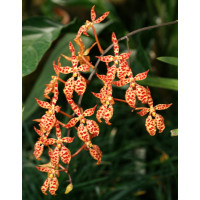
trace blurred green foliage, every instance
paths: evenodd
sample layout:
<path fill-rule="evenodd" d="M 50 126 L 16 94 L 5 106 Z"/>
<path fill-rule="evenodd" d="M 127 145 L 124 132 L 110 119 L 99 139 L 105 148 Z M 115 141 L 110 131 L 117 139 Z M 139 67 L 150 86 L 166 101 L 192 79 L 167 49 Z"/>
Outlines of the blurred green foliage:
<path fill-rule="evenodd" d="M 97 28 L 101 44 L 105 50 L 111 43 L 111 35 L 114 30 L 118 39 L 119 38 L 136 29 L 164 22 L 172 21 L 177 19 L 177 1 L 173 0 L 166 1 L 162 0 L 144 0 L 140 1 L 132 0 L 112 0 L 108 1 L 98 0 L 30 0 L 23 0 L 23 27 L 37 27 L 42 21 L 36 24 L 32 23 L 33 17 L 48 20 L 54 26 L 59 25 L 56 35 L 50 39 L 41 53 L 41 57 L 34 63 L 37 67 L 33 73 L 23 77 L 23 164 L 23 186 L 23 200 L 44 200 L 52 199 L 91 200 L 95 199 L 104 200 L 138 200 L 142 199 L 155 200 L 178 200 L 177 185 L 177 161 L 178 157 L 177 150 L 177 137 L 171 137 L 170 130 L 178 128 L 178 120 L 177 67 L 156 59 L 158 57 L 178 57 L 178 30 L 177 25 L 169 26 L 143 32 L 133 36 L 129 40 L 129 48 L 133 51 L 130 61 L 134 75 L 150 68 L 149 77 L 143 84 L 150 86 L 155 105 L 161 103 L 173 103 L 172 107 L 158 113 L 164 116 L 166 127 L 164 132 L 153 137 L 149 136 L 145 129 L 145 117 L 140 117 L 125 104 L 117 102 L 114 106 L 114 115 L 111 120 L 112 125 L 108 126 L 104 123 L 100 124 L 100 136 L 93 139 L 93 143 L 99 145 L 103 153 L 102 163 L 98 167 L 87 151 L 83 151 L 71 161 L 69 170 L 73 180 L 74 188 L 68 195 L 63 194 L 68 183 L 66 182 L 67 176 L 63 174 L 59 179 L 60 186 L 55 197 L 45 196 L 41 193 L 40 188 L 46 178 L 46 174 L 36 170 L 34 166 L 48 161 L 47 150 L 45 150 L 40 162 L 33 157 L 33 147 L 38 137 L 32 128 L 38 124 L 31 120 L 42 117 L 44 110 L 37 105 L 34 98 L 43 99 L 44 84 L 48 83 L 54 73 L 52 63 L 57 61 L 60 54 L 70 55 L 68 48 L 69 41 L 73 41 L 77 31 L 86 19 L 90 19 L 90 10 L 93 4 L 98 15 L 109 10 L 110 14 L 108 19 Z M 94 76 L 88 87 L 88 92 L 84 94 L 82 105 L 84 109 L 101 103 L 91 94 L 91 90 L 97 93 L 102 86 L 101 82 Z M 66 102 L 65 96 L 60 91 L 58 105 L 62 105 L 62 110 L 72 113 Z M 69 15 L 68 24 L 61 24 L 63 18 L 57 14 L 56 9 L 62 9 Z M 76 137 L 74 142 L 68 146 L 73 154 L 83 143 Z M 114 88 L 113 95 L 117 98 L 124 98 L 125 88 Z M 83 37 L 87 49 L 95 40 L 90 33 L 91 37 Z M 91 52 L 91 62 L 96 63 L 95 55 L 99 55 L 98 48 L 94 47 Z M 121 52 L 127 51 L 126 40 L 119 43 Z M 98 73 L 102 74 L 106 72 L 105 64 L 99 64 Z M 65 124 L 69 120 L 58 113 L 57 118 Z M 34 62 L 28 53 L 22 62 Z M 70 64 L 63 59 L 61 61 L 64 65 Z M 62 133 L 66 136 L 66 129 L 62 129 Z M 75 95 L 75 102 L 79 97 Z M 71 134 L 76 135 L 74 129 Z M 87 72 L 83 76 L 88 77 Z M 64 80 L 68 77 L 63 75 Z M 61 91 L 63 86 L 59 85 Z M 112 49 L 109 54 L 113 53 Z"/>

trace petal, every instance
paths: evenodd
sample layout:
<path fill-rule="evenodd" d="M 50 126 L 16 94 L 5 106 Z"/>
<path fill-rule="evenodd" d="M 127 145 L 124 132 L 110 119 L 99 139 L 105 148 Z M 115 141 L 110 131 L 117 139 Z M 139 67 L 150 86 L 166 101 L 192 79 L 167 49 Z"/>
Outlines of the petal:
<path fill-rule="evenodd" d="M 80 120 L 78 116 L 77 118 L 72 118 L 65 126 L 66 128 L 70 128 L 76 125 L 76 123 Z"/>
<path fill-rule="evenodd" d="M 53 151 L 48 145 L 48 150 L 49 148 L 48 153 L 48 154 L 51 160 L 53 156 Z"/>
<path fill-rule="evenodd" d="M 83 112 L 83 116 L 89 116 L 93 115 L 97 105 L 96 104 L 93 108 L 87 109 Z"/>
<path fill-rule="evenodd" d="M 93 137 L 95 137 L 99 135 L 99 127 L 97 123 L 93 120 L 86 120 L 87 128 L 91 135 L 92 133 Z"/>
<path fill-rule="evenodd" d="M 80 140 L 83 140 L 81 141 L 86 142 L 90 140 L 90 136 L 88 132 L 86 127 L 82 124 L 81 123 L 78 127 L 77 134 Z"/>
<path fill-rule="evenodd" d="M 59 154 L 60 152 L 58 147 L 56 146 L 53 152 L 53 154 L 51 158 L 51 161 L 53 165 L 58 165 L 59 161 Z"/>
<path fill-rule="evenodd" d="M 41 143 L 41 141 L 37 141 L 34 146 L 34 153 L 33 154 L 37 160 L 40 160 L 40 156 L 42 155 L 44 147 L 44 145 L 45 144 Z"/>
<path fill-rule="evenodd" d="M 101 99 L 102 97 L 103 99 L 103 94 L 101 93 L 97 93 L 91 92 L 94 96 Z"/>
<path fill-rule="evenodd" d="M 96 114 L 96 117 L 99 123 L 103 122 L 101 120 L 101 117 L 102 119 L 106 111 L 107 107 L 107 105 L 101 105 Z"/>
<path fill-rule="evenodd" d="M 127 61 L 123 60 L 122 62 L 121 60 L 118 68 L 117 71 L 117 77 L 120 79 L 124 79 L 126 76 L 131 77 L 132 77 L 132 72 L 129 66 L 128 65 Z"/>
<path fill-rule="evenodd" d="M 50 115 L 50 116 L 47 114 L 43 115 L 42 117 L 39 125 L 41 129 L 41 131 L 47 132 L 49 133 L 53 127 L 56 121 L 55 114 Z"/>
<path fill-rule="evenodd" d="M 75 81 L 74 82 L 74 77 L 69 78 L 65 83 L 65 86 L 63 90 L 64 94 L 65 94 L 66 98 L 72 98 L 74 89 Z"/>
<path fill-rule="evenodd" d="M 100 164 L 102 157 L 102 153 L 100 149 L 97 145 L 92 145 L 92 148 L 89 148 L 90 155 L 96 160 L 97 160 L 97 165 Z"/>
<path fill-rule="evenodd" d="M 95 23 L 100 23 L 102 21 L 108 16 L 109 12 L 105 12 L 103 15 L 94 21 L 92 22 Z"/>
<path fill-rule="evenodd" d="M 34 125 L 34 130 L 36 131 L 39 136 L 44 136 L 43 132 L 40 130 L 38 130 Z"/>
<path fill-rule="evenodd" d="M 152 136 L 154 136 L 156 133 L 156 124 L 154 118 L 153 120 L 151 115 L 149 115 L 146 119 L 145 125 L 146 127 L 147 132 Z"/>
<path fill-rule="evenodd" d="M 83 64 L 78 67 L 78 71 L 85 72 L 89 72 L 89 65 L 85 64 Z"/>
<path fill-rule="evenodd" d="M 60 111 L 61 107 L 59 106 L 55 106 L 54 109 L 57 113 Z"/>
<path fill-rule="evenodd" d="M 94 10 L 95 6 L 96 5 L 94 5 L 91 10 L 91 19 L 93 22 L 96 18 L 96 14 Z"/>
<path fill-rule="evenodd" d="M 44 145 L 46 146 L 51 145 L 57 142 L 58 141 L 54 138 L 49 138 L 45 140 Z"/>
<path fill-rule="evenodd" d="M 173 103 L 169 104 L 159 104 L 154 107 L 154 109 L 159 110 L 163 110 L 169 108 L 172 104 Z"/>
<path fill-rule="evenodd" d="M 125 85 L 130 82 L 130 79 L 128 78 L 126 79 L 120 79 L 122 80 L 112 82 L 112 84 L 118 86 L 116 87 L 120 87 Z"/>
<path fill-rule="evenodd" d="M 51 180 L 50 181 L 49 191 L 51 195 L 57 195 L 55 193 L 57 190 L 59 185 L 58 181 L 56 177 L 55 177 Z"/>
<path fill-rule="evenodd" d="M 47 102 L 39 100 L 40 99 L 35 98 L 35 99 L 40 107 L 47 109 L 51 109 L 51 105 Z"/>
<path fill-rule="evenodd" d="M 107 84 L 106 95 L 108 96 L 112 96 L 112 85 L 110 83 L 108 86 Z"/>
<path fill-rule="evenodd" d="M 56 131 L 56 135 L 57 139 L 61 139 L 61 130 L 59 125 L 57 121 L 56 120 L 55 127 Z"/>
<path fill-rule="evenodd" d="M 78 95 L 83 95 L 86 89 L 86 81 L 84 77 L 79 74 L 78 76 L 78 80 L 77 78 L 75 85 L 75 90 Z"/>
<path fill-rule="evenodd" d="M 111 55 L 107 55 L 109 56 L 100 56 L 102 57 L 96 56 L 100 61 L 107 62 L 111 62 L 115 60 L 115 57 Z"/>
<path fill-rule="evenodd" d="M 63 73 L 64 74 L 68 74 L 73 72 L 73 69 L 71 67 L 67 66 L 63 67 L 58 67 L 59 72 Z"/>
<path fill-rule="evenodd" d="M 75 39 L 76 41 L 82 34 L 82 33 L 88 30 L 88 27 L 86 25 L 82 25 L 79 29 Z"/>
<path fill-rule="evenodd" d="M 107 75 L 107 80 L 110 84 L 115 78 L 116 71 L 116 67 L 114 64 L 113 66 L 108 68 L 107 73 L 106 77 Z"/>
<path fill-rule="evenodd" d="M 39 167 L 35 166 L 39 171 L 44 172 L 49 172 L 49 168 L 47 167 Z"/>
<path fill-rule="evenodd" d="M 125 96 L 126 101 L 130 107 L 135 108 L 136 98 L 136 91 L 134 90 L 133 89 L 131 86 L 127 89 Z"/>
<path fill-rule="evenodd" d="M 112 118 L 113 114 L 113 106 L 111 105 L 110 104 L 108 108 L 107 108 L 105 113 L 103 117 L 105 119 L 105 123 L 109 125 L 110 125 L 112 124 L 108 121 Z"/>
<path fill-rule="evenodd" d="M 63 163 L 68 164 L 70 163 L 71 158 L 71 154 L 70 150 L 63 145 L 60 152 L 60 156 Z"/>
<path fill-rule="evenodd" d="M 104 84 L 107 83 L 107 76 L 105 75 L 100 75 L 96 73 L 96 75 Z"/>
<path fill-rule="evenodd" d="M 76 114 L 76 115 L 81 116 L 81 113 L 79 108 L 72 99 L 67 98 L 67 100 L 70 105 L 72 109 Z"/>
<path fill-rule="evenodd" d="M 136 113 L 138 114 L 140 114 L 138 115 L 143 116 L 147 114 L 150 110 L 150 108 L 142 107 L 138 108 L 136 108 L 136 110 L 143 109 L 140 111 Z"/>
<path fill-rule="evenodd" d="M 152 107 L 153 105 L 153 100 L 151 96 L 151 93 L 147 85 L 146 93 L 147 91 L 148 103 L 149 107 Z"/>
<path fill-rule="evenodd" d="M 41 190 L 43 194 L 47 195 L 47 193 L 46 192 L 49 186 L 49 185 L 51 178 L 47 178 L 44 182 L 41 188 Z"/>
<path fill-rule="evenodd" d="M 119 52 L 119 47 L 117 39 L 115 34 L 113 31 L 112 35 L 112 39 L 113 45 L 115 56 L 118 56 Z"/>
<path fill-rule="evenodd" d="M 132 52 L 124 53 L 120 54 L 121 59 L 124 60 L 128 59 L 129 58 L 131 53 L 133 52 L 131 51 Z"/>
<path fill-rule="evenodd" d="M 134 78 L 136 82 L 137 81 L 142 80 L 146 78 L 149 71 L 148 69 L 146 72 L 141 73 L 137 74 Z"/>
<path fill-rule="evenodd" d="M 140 101 L 144 104 L 146 104 L 148 100 L 147 92 L 146 88 L 137 84 L 136 85 L 136 94 L 139 101 Z"/>
<path fill-rule="evenodd" d="M 70 42 L 69 43 L 69 49 L 73 58 L 71 59 L 76 58 L 75 51 L 73 44 Z"/>
<path fill-rule="evenodd" d="M 72 143 L 75 137 L 63 137 L 62 140 L 62 142 L 68 143 Z"/>
<path fill-rule="evenodd" d="M 165 128 L 164 119 L 161 115 L 157 114 L 156 115 L 156 119 L 155 117 L 156 121 L 157 128 L 159 131 L 159 133 L 162 133 Z"/>

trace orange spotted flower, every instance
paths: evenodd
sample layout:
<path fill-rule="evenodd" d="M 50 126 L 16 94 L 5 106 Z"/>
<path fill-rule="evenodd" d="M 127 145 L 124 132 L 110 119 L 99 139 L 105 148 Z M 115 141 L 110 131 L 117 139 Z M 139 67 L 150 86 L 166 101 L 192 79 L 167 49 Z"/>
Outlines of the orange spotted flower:
<path fill-rule="evenodd" d="M 116 69 L 114 64 L 113 66 L 108 69 L 107 75 L 102 75 L 96 74 L 98 78 L 102 80 L 104 84 L 103 88 L 100 91 L 100 93 L 96 93 L 92 92 L 92 93 L 95 97 L 99 98 L 102 104 L 98 110 L 96 116 L 96 117 L 99 123 L 103 122 L 101 120 L 102 117 L 104 119 L 106 124 L 110 125 L 112 124 L 108 121 L 112 118 L 113 114 L 113 104 L 115 103 L 113 98 L 112 95 L 112 87 L 110 83 L 111 83 L 114 78 L 115 69 Z M 113 67 L 113 71 L 112 69 Z M 109 71 L 110 69 L 110 73 Z"/>
<path fill-rule="evenodd" d="M 59 185 L 58 180 L 56 176 L 59 176 L 59 172 L 56 168 L 55 166 L 50 163 L 46 163 L 48 164 L 40 165 L 39 166 L 39 167 L 36 166 L 37 169 L 42 172 L 46 172 L 48 173 L 48 177 L 47 178 L 44 182 L 41 188 L 41 190 L 46 196 L 47 194 L 46 192 L 49 187 L 49 191 L 51 195 L 56 195 L 56 193 L 55 193 L 57 190 Z"/>
<path fill-rule="evenodd" d="M 101 22 L 108 16 L 109 12 L 105 12 L 102 16 L 97 19 L 96 18 L 96 14 L 94 10 L 95 6 L 93 6 L 91 10 L 91 21 L 86 20 L 86 24 L 81 26 L 80 29 L 79 29 L 77 34 L 75 40 L 77 39 L 83 34 L 87 36 L 90 36 L 87 34 L 87 30 L 91 27 L 93 26 L 93 24 L 99 23 Z"/>
<path fill-rule="evenodd" d="M 68 102 L 70 105 L 72 109 L 76 114 L 78 117 L 73 118 L 67 123 L 65 127 L 68 128 L 70 128 L 76 125 L 77 122 L 80 121 L 80 125 L 78 126 L 77 133 L 78 137 L 84 142 L 87 142 L 91 140 L 91 136 L 90 137 L 89 132 L 92 136 L 93 137 L 95 137 L 99 135 L 99 127 L 97 123 L 93 120 L 89 120 L 85 118 L 85 117 L 93 115 L 95 110 L 96 106 L 92 107 L 94 108 L 86 109 L 83 113 L 75 103 L 73 100 L 68 98 Z"/>
<path fill-rule="evenodd" d="M 144 104 L 146 104 L 148 99 L 147 94 L 146 88 L 136 83 L 136 81 L 139 81 L 145 79 L 149 70 L 148 70 L 145 72 L 137 74 L 134 78 L 133 76 L 129 78 L 125 79 L 122 79 L 118 81 L 113 82 L 111 83 L 119 87 L 126 85 L 128 83 L 130 83 L 130 85 L 126 92 L 125 97 L 126 101 L 129 105 L 130 107 L 135 108 L 136 99 L 136 95 L 138 99 L 139 100 Z"/>
<path fill-rule="evenodd" d="M 51 156 L 51 161 L 54 165 L 58 165 L 59 161 L 59 157 L 60 157 L 63 163 L 68 164 L 70 164 L 69 163 L 71 159 L 71 154 L 70 150 L 66 147 L 65 147 L 63 143 L 69 143 L 73 142 L 74 138 L 75 137 L 65 137 L 61 138 L 61 132 L 59 124 L 56 121 L 55 126 L 57 139 L 53 138 L 46 139 L 48 140 L 45 142 L 49 145 L 51 145 L 57 143 L 57 145 L 54 150 Z"/>
<path fill-rule="evenodd" d="M 58 79 L 59 75 L 58 66 L 60 67 L 61 65 L 60 60 L 60 56 L 58 59 L 58 64 L 56 65 L 54 61 L 53 63 L 53 67 L 55 72 L 57 76 L 53 76 L 51 77 L 52 79 L 49 84 L 46 84 L 46 87 L 44 91 L 44 97 L 50 99 L 50 97 L 48 96 L 51 91 L 53 94 L 55 89 L 56 91 L 57 87 L 56 87 L 58 84 Z"/>
<path fill-rule="evenodd" d="M 86 146 L 86 147 L 89 151 L 89 152 L 93 159 L 97 160 L 97 165 L 100 164 L 102 157 L 102 153 L 98 145 L 95 145 L 90 142 L 92 141 L 87 141 L 89 142 L 85 142 Z"/>
<path fill-rule="evenodd" d="M 149 114 L 147 118 L 145 123 L 146 129 L 151 136 L 154 136 L 156 133 L 156 127 L 159 131 L 159 133 L 163 132 L 164 128 L 165 130 L 164 118 L 160 115 L 156 113 L 156 110 L 163 110 L 168 108 L 173 104 L 159 104 L 155 106 L 153 106 L 153 99 L 152 99 L 150 91 L 148 87 L 147 88 L 148 104 L 150 108 L 143 107 L 139 107 L 135 109 L 138 110 L 142 110 L 136 114 L 140 114 L 138 115 L 143 116 L 147 114 L 149 111 Z"/>
<path fill-rule="evenodd" d="M 46 112 L 39 121 L 40 121 L 39 125 L 40 127 L 40 129 L 44 134 L 45 132 L 49 134 L 55 123 L 56 122 L 55 111 L 58 112 L 60 111 L 60 106 L 55 106 L 57 99 L 56 95 L 55 94 L 57 93 L 54 93 L 54 97 L 52 99 L 51 104 L 47 102 L 39 100 L 36 98 L 35 98 L 39 106 L 43 108 L 48 109 L 48 111 L 46 111 Z M 36 119 L 35 121 L 37 121 Z"/>
<path fill-rule="evenodd" d="M 58 66 L 58 71 L 64 74 L 74 73 L 73 74 L 73 76 L 66 81 L 65 84 L 64 90 L 63 90 L 66 96 L 66 98 L 72 98 L 74 89 L 75 91 L 78 95 L 83 95 L 86 89 L 86 81 L 84 77 L 79 73 L 82 72 L 89 72 L 89 67 L 87 64 L 83 64 L 78 67 L 78 60 L 76 59 L 75 50 L 71 42 L 70 41 L 69 46 L 70 50 L 72 54 L 72 58 L 71 63 L 72 61 L 72 67 L 67 66 L 65 67 Z"/>
<path fill-rule="evenodd" d="M 119 47 L 117 39 L 115 34 L 113 31 L 112 36 L 112 40 L 114 48 L 114 52 L 115 56 L 110 55 L 106 56 L 100 56 L 102 57 L 95 56 L 102 61 L 107 63 L 115 61 L 114 62 L 115 65 L 119 64 L 119 68 L 118 66 L 116 73 L 117 71 L 117 77 L 121 79 L 127 76 L 127 75 L 130 76 L 131 74 L 131 70 L 126 61 L 130 56 L 130 55 L 132 52 L 127 53 L 123 53 L 119 55 Z"/>

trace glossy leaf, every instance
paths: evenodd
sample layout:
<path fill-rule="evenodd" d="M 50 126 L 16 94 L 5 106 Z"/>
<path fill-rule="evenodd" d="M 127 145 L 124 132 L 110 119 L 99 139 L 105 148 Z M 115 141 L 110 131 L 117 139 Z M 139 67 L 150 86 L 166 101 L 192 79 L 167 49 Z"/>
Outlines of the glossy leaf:
<path fill-rule="evenodd" d="M 159 57 L 156 59 L 162 62 L 176 66 L 178 66 L 178 58 L 176 57 Z"/>

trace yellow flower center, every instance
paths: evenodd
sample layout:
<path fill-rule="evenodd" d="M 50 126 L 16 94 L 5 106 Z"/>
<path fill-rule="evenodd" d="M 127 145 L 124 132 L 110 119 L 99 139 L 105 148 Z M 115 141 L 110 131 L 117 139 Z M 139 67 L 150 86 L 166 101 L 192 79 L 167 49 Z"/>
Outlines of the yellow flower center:
<path fill-rule="evenodd" d="M 84 125 L 85 123 L 85 119 L 82 119 L 81 121 Z"/>

